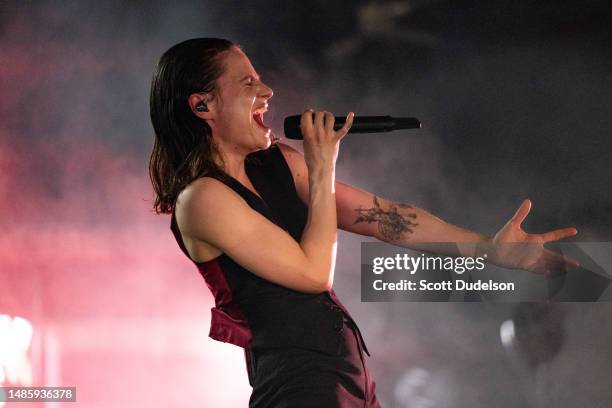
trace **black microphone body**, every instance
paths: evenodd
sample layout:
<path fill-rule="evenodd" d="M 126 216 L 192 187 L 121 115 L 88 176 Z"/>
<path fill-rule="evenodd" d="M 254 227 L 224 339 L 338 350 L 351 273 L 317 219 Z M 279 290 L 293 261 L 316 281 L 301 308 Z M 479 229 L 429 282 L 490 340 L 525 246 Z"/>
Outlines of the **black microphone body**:
<path fill-rule="evenodd" d="M 356 116 L 348 133 L 369 133 L 388 132 L 393 130 L 408 129 L 413 129 L 420 128 L 421 124 L 419 120 L 415 118 L 396 118 L 389 116 Z M 284 123 L 284 129 L 285 135 L 288 139 L 303 140 L 303 136 L 300 127 L 301 115 L 295 115 L 285 118 Z M 345 123 L 345 117 L 335 117 L 334 130 L 340 129 Z"/>

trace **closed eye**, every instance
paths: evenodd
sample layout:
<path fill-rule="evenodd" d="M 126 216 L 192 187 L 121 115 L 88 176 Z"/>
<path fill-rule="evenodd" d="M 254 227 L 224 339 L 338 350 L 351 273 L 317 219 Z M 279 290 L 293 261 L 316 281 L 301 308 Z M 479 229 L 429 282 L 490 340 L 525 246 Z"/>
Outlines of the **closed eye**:
<path fill-rule="evenodd" d="M 243 79 L 245 81 L 245 85 L 250 86 L 251 86 L 258 80 L 252 76 L 248 76 Z"/>

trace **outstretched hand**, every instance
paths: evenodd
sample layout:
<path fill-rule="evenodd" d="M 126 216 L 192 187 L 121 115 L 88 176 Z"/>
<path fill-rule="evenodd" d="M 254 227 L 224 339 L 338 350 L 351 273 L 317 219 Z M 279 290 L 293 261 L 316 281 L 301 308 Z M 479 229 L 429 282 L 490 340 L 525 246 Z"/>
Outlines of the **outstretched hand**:
<path fill-rule="evenodd" d="M 565 228 L 539 234 L 529 234 L 520 227 L 531 209 L 531 201 L 527 199 L 521 205 L 515 214 L 495 235 L 492 239 L 494 253 L 491 261 L 500 266 L 508 268 L 525 270 L 548 275 L 553 272 L 579 266 L 578 262 L 559 253 L 544 248 L 544 243 L 555 241 L 578 234 L 576 228 Z"/>

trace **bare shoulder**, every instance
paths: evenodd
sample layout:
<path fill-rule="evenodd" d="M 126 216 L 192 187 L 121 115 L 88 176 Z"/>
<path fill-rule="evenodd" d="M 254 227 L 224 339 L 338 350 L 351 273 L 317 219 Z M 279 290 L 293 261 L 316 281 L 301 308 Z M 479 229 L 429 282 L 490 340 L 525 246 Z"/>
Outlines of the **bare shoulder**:
<path fill-rule="evenodd" d="M 180 229 L 184 236 L 195 238 L 216 246 L 216 241 L 226 233 L 227 222 L 238 214 L 250 212 L 250 208 L 238 194 L 219 180 L 209 177 L 201 177 L 190 184 L 178 195 L 176 206 L 176 218 Z"/>
<path fill-rule="evenodd" d="M 300 152 L 291 146 L 287 144 L 278 142 L 276 144 L 283 153 L 284 156 L 294 154 L 302 155 Z"/>
<path fill-rule="evenodd" d="M 294 166 L 305 165 L 304 158 L 302 153 L 291 146 L 283 143 L 277 143 L 277 145 L 290 166 Z"/>
<path fill-rule="evenodd" d="M 186 215 L 193 213 L 198 213 L 206 209 L 215 209 L 226 205 L 240 198 L 233 190 L 217 179 L 210 177 L 201 177 L 188 185 L 178 196 L 176 206 L 178 211 Z"/>
<path fill-rule="evenodd" d="M 277 143 L 277 144 L 285 159 L 290 169 L 299 195 L 303 201 L 307 202 L 308 182 L 308 169 L 305 162 L 303 154 L 291 146 L 281 143 Z"/>

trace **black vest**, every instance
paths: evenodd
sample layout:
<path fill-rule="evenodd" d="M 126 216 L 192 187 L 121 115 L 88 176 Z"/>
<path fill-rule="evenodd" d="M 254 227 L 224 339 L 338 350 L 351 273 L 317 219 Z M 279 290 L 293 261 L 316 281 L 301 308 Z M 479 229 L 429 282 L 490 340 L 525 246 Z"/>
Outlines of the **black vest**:
<path fill-rule="evenodd" d="M 222 255 L 208 262 L 194 262 L 203 276 L 215 299 L 216 306 L 212 310 L 210 337 L 216 340 L 227 342 L 249 349 L 273 347 L 297 347 L 315 350 L 334 355 L 343 355 L 346 351 L 341 336 L 344 318 L 348 320 L 356 327 L 355 323 L 344 306 L 340 302 L 333 291 L 315 295 L 298 292 L 273 283 L 259 277 L 242 267 L 226 255 Z M 272 145 L 269 149 L 256 152 L 248 156 L 245 162 L 245 170 L 259 197 L 235 179 L 226 174 L 211 175 L 235 191 L 255 210 L 286 231 L 299 243 L 306 223 L 308 211 L 307 207 L 298 197 L 290 170 L 278 146 Z M 171 228 L 180 247 L 188 257 L 173 212 Z M 359 333 L 365 352 L 368 351 Z"/>

